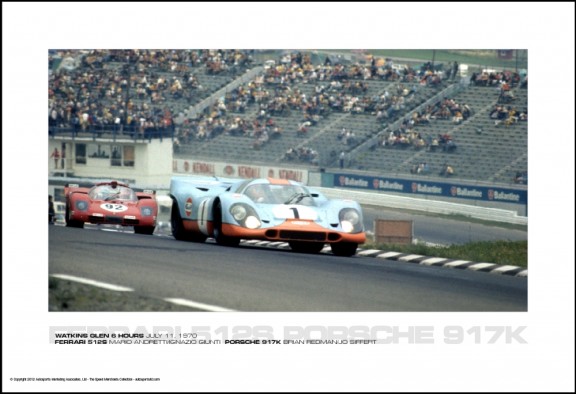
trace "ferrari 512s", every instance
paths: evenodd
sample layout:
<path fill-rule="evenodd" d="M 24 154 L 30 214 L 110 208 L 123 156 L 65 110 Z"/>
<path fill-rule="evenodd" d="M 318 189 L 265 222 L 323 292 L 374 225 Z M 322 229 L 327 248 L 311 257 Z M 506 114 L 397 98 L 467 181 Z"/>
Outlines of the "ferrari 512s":
<path fill-rule="evenodd" d="M 155 228 L 158 212 L 158 206 L 154 191 L 137 189 L 116 181 L 110 181 L 90 185 L 70 184 L 65 186 L 66 209 L 65 219 L 67 227 L 83 227 L 84 223 L 103 224 L 114 224 L 124 226 L 133 226 L 135 233 L 144 234 L 152 234 Z"/>

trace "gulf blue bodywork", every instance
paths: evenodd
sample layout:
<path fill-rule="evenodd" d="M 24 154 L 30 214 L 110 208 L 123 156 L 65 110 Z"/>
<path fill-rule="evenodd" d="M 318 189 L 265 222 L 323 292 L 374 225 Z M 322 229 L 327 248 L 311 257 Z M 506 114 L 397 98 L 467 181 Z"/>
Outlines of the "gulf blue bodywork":
<path fill-rule="evenodd" d="M 173 200 L 173 209 L 177 208 L 182 221 L 196 221 L 200 223 L 200 228 L 206 230 L 205 235 L 212 236 L 209 226 L 203 227 L 214 220 L 214 208 L 217 201 L 222 207 L 222 223 L 239 225 L 230 212 L 230 208 L 233 204 L 242 203 L 249 205 L 258 215 L 261 221 L 261 228 L 265 229 L 277 226 L 285 222 L 287 218 L 294 219 L 312 220 L 317 224 L 330 231 L 342 232 L 339 216 L 341 210 L 345 208 L 353 208 L 360 213 L 360 220 L 362 224 L 361 207 L 357 202 L 350 200 L 330 200 L 320 193 L 295 181 L 287 181 L 290 185 L 302 189 L 312 197 L 305 197 L 301 202 L 286 204 L 281 202 L 275 204 L 255 202 L 243 193 L 252 185 L 275 185 L 270 179 L 251 179 L 253 180 L 194 176 L 180 176 L 171 178 L 170 195 Z M 364 231 L 363 223 L 359 231 Z M 191 205 L 189 199 L 193 200 Z"/>

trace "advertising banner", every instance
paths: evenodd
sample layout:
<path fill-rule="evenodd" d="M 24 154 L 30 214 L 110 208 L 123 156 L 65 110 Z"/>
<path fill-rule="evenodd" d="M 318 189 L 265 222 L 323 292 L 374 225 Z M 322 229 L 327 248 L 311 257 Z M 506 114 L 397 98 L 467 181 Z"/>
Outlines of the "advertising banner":
<path fill-rule="evenodd" d="M 359 189 L 412 194 L 413 195 L 431 195 L 487 201 L 522 204 L 527 205 L 527 191 L 496 187 L 468 185 L 459 184 L 454 182 L 438 182 L 423 180 L 394 179 L 390 178 L 358 175 L 342 174 L 336 173 L 334 176 L 333 187 L 347 187 Z"/>
<path fill-rule="evenodd" d="M 232 164 L 199 160 L 193 160 L 175 159 L 173 162 L 173 174 L 184 174 L 210 176 L 217 176 L 233 178 L 275 178 L 292 180 L 306 184 L 308 181 L 308 170 L 295 169 L 286 167 L 279 167 L 239 164 Z"/>

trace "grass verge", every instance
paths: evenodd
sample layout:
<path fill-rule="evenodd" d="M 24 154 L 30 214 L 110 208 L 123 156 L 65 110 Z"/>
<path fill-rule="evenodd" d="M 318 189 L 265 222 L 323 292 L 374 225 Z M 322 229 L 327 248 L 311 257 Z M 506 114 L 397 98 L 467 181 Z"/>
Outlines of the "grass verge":
<path fill-rule="evenodd" d="M 62 312 L 66 311 L 77 312 L 133 312 L 152 311 L 157 312 L 164 311 L 168 312 L 191 311 L 195 310 L 188 307 L 173 304 L 163 300 L 138 294 L 133 292 L 118 292 L 58 278 L 49 277 L 49 301 L 48 310 L 51 312 Z"/>

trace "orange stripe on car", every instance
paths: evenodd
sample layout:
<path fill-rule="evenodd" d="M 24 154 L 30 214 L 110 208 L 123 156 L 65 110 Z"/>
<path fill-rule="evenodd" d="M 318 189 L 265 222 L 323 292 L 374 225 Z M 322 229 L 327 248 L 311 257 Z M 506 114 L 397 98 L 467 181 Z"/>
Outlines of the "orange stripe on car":
<path fill-rule="evenodd" d="M 290 185 L 290 183 L 288 180 L 284 179 L 271 178 L 267 178 L 268 181 L 273 185 Z"/>
<path fill-rule="evenodd" d="M 196 220 L 184 220 L 183 219 L 182 224 L 185 230 L 188 231 L 201 234 L 209 235 L 213 233 L 213 224 L 211 221 L 207 221 L 205 225 L 205 230 L 203 231 L 200 227 L 199 222 Z"/>
<path fill-rule="evenodd" d="M 249 229 L 236 225 L 222 223 L 222 231 L 225 235 L 239 238 L 269 240 L 273 241 L 280 240 L 284 240 L 288 241 L 289 239 L 281 237 L 281 231 L 290 231 L 304 233 L 314 233 L 318 234 L 322 233 L 326 235 L 325 240 L 321 241 L 326 243 L 341 242 L 346 242 L 363 243 L 367 240 L 364 232 L 351 234 L 339 231 L 331 231 L 311 221 L 295 220 L 289 220 L 277 226 L 267 228 Z"/>

